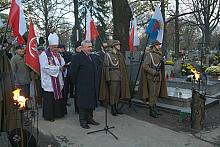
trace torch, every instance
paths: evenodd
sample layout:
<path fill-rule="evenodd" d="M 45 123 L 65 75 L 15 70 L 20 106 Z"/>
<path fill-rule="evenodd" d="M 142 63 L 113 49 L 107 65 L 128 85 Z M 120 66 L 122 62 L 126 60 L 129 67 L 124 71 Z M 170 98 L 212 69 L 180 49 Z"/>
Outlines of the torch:
<path fill-rule="evenodd" d="M 206 93 L 207 77 L 194 69 L 191 70 L 191 71 L 194 75 L 192 81 L 192 93 L 191 110 L 191 127 L 194 129 L 200 130 L 203 129 L 204 125 L 205 113 L 205 103 L 206 99 L 205 97 Z"/>
<path fill-rule="evenodd" d="M 20 111 L 21 127 L 21 135 L 20 139 L 18 139 L 16 140 L 17 144 L 19 142 L 21 142 L 21 147 L 24 147 L 24 141 L 23 126 L 23 113 L 26 108 L 27 108 L 26 103 L 26 102 L 28 99 L 29 98 L 24 98 L 26 97 L 20 95 L 20 93 L 21 89 L 17 89 L 13 91 L 14 97 L 13 95 L 14 103 L 14 104 L 18 111 Z"/>

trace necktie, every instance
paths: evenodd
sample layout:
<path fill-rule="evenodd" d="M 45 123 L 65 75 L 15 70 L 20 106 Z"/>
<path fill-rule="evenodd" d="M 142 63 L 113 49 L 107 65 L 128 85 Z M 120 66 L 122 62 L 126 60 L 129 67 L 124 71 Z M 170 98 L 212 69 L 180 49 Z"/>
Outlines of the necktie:
<path fill-rule="evenodd" d="M 88 55 L 88 56 L 90 60 L 91 62 L 92 60 L 92 59 L 90 55 Z"/>

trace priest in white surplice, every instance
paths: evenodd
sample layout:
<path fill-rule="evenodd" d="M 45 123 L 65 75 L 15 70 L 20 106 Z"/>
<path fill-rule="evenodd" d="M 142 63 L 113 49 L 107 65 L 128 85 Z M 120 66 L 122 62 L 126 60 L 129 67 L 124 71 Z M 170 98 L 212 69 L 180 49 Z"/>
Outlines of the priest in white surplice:
<path fill-rule="evenodd" d="M 50 121 L 54 121 L 55 118 L 59 118 L 63 117 L 67 113 L 66 109 L 65 98 L 62 92 L 64 85 L 63 79 L 63 75 L 65 70 L 64 64 L 65 64 L 64 60 L 60 54 L 58 53 L 59 49 L 58 47 L 59 41 L 57 34 L 53 33 L 48 36 L 48 40 L 49 44 L 48 48 L 44 51 L 43 51 L 39 57 L 40 62 L 41 74 L 41 81 L 43 92 L 43 115 L 44 119 Z"/>

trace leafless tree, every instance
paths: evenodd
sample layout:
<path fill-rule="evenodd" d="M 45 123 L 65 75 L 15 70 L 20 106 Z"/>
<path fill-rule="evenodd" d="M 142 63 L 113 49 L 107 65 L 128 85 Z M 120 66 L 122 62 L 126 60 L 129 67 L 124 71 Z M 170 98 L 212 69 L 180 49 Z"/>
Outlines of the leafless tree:
<path fill-rule="evenodd" d="M 67 24 L 71 25 L 70 24 L 69 22 L 65 21 L 69 15 L 73 12 L 73 8 L 72 4 L 73 4 L 72 0 L 38 0 L 40 1 L 32 0 L 28 0 L 27 3 L 28 3 L 28 7 L 27 10 L 30 15 L 35 23 L 42 33 L 47 38 L 49 34 L 51 32 L 57 31 L 57 29 L 61 28 Z M 47 39 L 46 40 L 46 41 L 48 45 Z"/>
<path fill-rule="evenodd" d="M 209 48 L 210 46 L 212 32 L 214 31 L 217 26 L 219 22 L 220 7 L 220 1 L 218 0 L 190 0 L 191 3 L 186 4 L 186 5 L 190 10 L 196 12 L 194 13 L 193 14 L 193 18 L 189 18 L 187 19 L 190 24 L 198 26 L 201 29 L 202 33 L 202 43 L 203 43 L 205 48 Z M 183 2 L 184 4 L 184 1 Z"/>

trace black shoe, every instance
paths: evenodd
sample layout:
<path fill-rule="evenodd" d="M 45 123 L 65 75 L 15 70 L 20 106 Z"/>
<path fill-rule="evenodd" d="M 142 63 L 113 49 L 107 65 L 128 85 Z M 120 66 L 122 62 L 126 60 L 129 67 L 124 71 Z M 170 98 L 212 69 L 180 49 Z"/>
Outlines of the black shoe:
<path fill-rule="evenodd" d="M 47 121 L 53 122 L 56 120 L 53 119 L 43 119 Z"/>
<path fill-rule="evenodd" d="M 71 104 L 70 103 L 66 103 L 66 106 L 71 106 Z"/>
<path fill-rule="evenodd" d="M 92 119 L 88 121 L 88 124 L 96 125 L 100 125 L 101 124 L 97 122 Z"/>
<path fill-rule="evenodd" d="M 88 124 L 84 123 L 79 125 L 81 126 L 81 127 L 85 129 L 90 129 L 90 126 Z"/>
<path fill-rule="evenodd" d="M 111 112 L 111 113 L 113 116 L 117 116 L 119 115 L 115 112 Z"/>
<path fill-rule="evenodd" d="M 111 114 L 114 116 L 118 116 L 115 108 L 114 105 L 111 105 Z"/>
<path fill-rule="evenodd" d="M 162 113 L 158 112 L 160 111 L 156 109 L 155 112 L 157 115 L 162 116 Z"/>
<path fill-rule="evenodd" d="M 162 115 L 157 108 L 155 104 L 153 107 L 153 108 L 156 114 L 161 116 Z"/>
<path fill-rule="evenodd" d="M 150 110 L 149 115 L 154 118 L 158 118 L 158 116 L 154 109 L 152 108 L 154 107 L 150 107 Z"/>
<path fill-rule="evenodd" d="M 116 113 L 120 115 L 124 114 L 120 111 L 120 110 L 116 108 Z"/>

